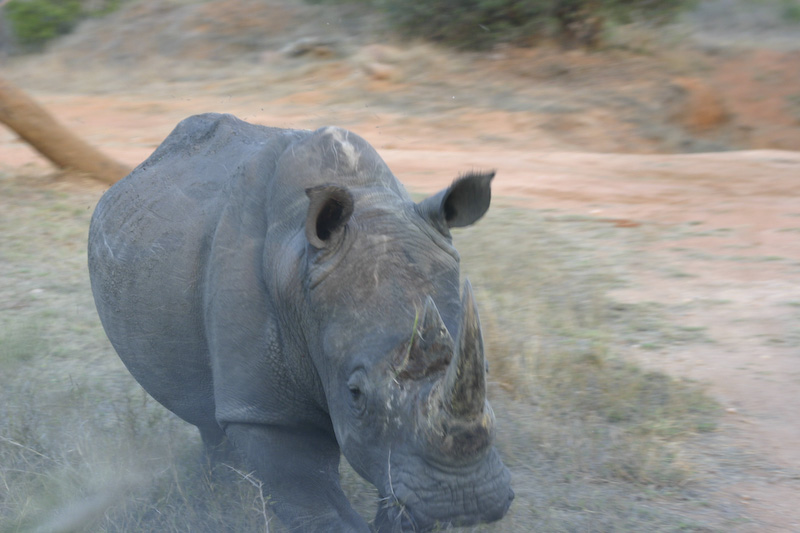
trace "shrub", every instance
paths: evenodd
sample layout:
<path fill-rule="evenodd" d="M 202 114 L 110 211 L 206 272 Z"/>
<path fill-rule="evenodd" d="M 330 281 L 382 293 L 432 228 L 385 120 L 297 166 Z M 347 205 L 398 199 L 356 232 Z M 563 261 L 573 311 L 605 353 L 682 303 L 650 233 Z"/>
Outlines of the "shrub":
<path fill-rule="evenodd" d="M 7 18 L 10 24 L 12 32 L 17 43 L 24 48 L 36 50 L 41 49 L 45 43 L 56 37 L 69 33 L 80 20 L 87 17 L 105 15 L 117 9 L 124 0 L 104 0 L 90 2 L 86 0 L 10 0 L 3 9 L 3 13 Z"/>
<path fill-rule="evenodd" d="M 486 48 L 496 43 L 520 41 L 542 32 L 548 21 L 549 0 L 408 0 L 376 0 L 377 6 L 388 15 L 388 19 L 392 25 L 403 33 L 463 48 Z"/>
<path fill-rule="evenodd" d="M 13 33 L 20 44 L 26 47 L 38 48 L 50 39 L 69 32 L 79 20 L 82 11 L 80 2 L 76 0 L 11 0 L 5 7 L 4 11 L 11 25 Z"/>
<path fill-rule="evenodd" d="M 374 0 L 375 4 L 388 15 L 391 24 L 404 33 L 464 48 L 487 48 L 499 43 L 529 44 L 535 39 L 544 37 L 555 38 L 568 45 L 597 46 L 608 23 L 641 20 L 656 23 L 668 22 L 682 9 L 688 7 L 693 0 L 399 0 Z"/>
<path fill-rule="evenodd" d="M 781 10 L 782 20 L 786 22 L 795 24 L 800 23 L 800 2 L 789 0 L 783 0 Z"/>

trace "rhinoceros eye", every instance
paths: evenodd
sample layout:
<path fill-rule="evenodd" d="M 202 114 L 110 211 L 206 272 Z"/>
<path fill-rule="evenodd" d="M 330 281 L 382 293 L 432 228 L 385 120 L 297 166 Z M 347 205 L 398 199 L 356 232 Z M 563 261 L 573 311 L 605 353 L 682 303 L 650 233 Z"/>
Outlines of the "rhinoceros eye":
<path fill-rule="evenodd" d="M 353 386 L 349 388 L 349 389 L 353 402 L 359 402 L 362 396 L 362 392 L 361 391 L 358 387 Z"/>
<path fill-rule="evenodd" d="M 366 398 L 361 385 L 362 385 L 364 378 L 363 371 L 355 372 L 348 381 L 348 388 L 350 396 L 351 406 L 358 415 L 362 415 L 366 407 Z"/>

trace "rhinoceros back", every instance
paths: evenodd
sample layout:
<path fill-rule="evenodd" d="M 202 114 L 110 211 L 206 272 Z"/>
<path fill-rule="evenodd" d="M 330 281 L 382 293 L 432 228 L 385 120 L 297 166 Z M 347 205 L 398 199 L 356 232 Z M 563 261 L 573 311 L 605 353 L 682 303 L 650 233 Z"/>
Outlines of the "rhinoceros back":
<path fill-rule="evenodd" d="M 214 420 L 213 384 L 203 317 L 203 295 L 211 244 L 222 213 L 236 198 L 254 165 L 260 165 L 258 180 L 270 180 L 269 166 L 291 141 L 307 133 L 252 125 L 227 115 L 207 114 L 191 117 L 181 122 L 149 158 L 103 195 L 93 215 L 89 237 L 89 269 L 95 301 L 104 328 L 116 351 L 135 378 L 155 399 L 189 422 L 202 427 Z M 260 193 L 269 189 L 264 183 Z"/>

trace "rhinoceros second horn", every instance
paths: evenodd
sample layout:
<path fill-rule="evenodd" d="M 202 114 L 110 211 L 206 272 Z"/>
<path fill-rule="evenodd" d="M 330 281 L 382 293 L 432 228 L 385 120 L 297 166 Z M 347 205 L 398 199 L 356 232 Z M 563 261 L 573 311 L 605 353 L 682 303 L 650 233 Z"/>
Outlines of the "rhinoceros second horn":
<path fill-rule="evenodd" d="M 443 388 L 445 409 L 454 417 L 467 420 L 480 416 L 483 412 L 486 395 L 485 360 L 483 343 L 478 314 L 470 281 L 465 281 L 462 293 L 462 320 L 454 359 L 450 364 L 444 379 L 445 383 Z"/>

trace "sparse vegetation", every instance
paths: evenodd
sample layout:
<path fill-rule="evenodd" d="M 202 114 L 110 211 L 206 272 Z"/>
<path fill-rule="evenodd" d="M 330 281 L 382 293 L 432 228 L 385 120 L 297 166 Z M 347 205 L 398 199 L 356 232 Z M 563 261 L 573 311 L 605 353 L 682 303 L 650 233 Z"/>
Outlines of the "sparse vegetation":
<path fill-rule="evenodd" d="M 11 0 L 4 6 L 0 7 L 4 15 L 8 17 L 14 36 L 20 45 L 25 48 L 35 50 L 41 49 L 47 42 L 59 36 L 70 32 L 81 19 L 92 16 L 102 16 L 118 8 L 123 0 L 102 0 L 98 1 L 76 0 Z"/>
<path fill-rule="evenodd" d="M 679 486 L 689 474 L 676 454 L 667 453 L 675 439 L 714 428 L 716 406 L 692 384 L 678 382 L 658 373 L 647 372 L 625 360 L 624 346 L 646 342 L 668 344 L 706 341 L 702 331 L 673 326 L 664 321 L 657 305 L 623 305 L 608 298 L 607 291 L 621 283 L 611 275 L 613 257 L 604 256 L 582 239 L 591 238 L 591 234 L 576 235 L 574 221 L 566 228 L 530 213 L 505 210 L 492 215 L 458 244 L 468 271 L 475 276 L 475 285 L 486 291 L 478 296 L 483 304 L 489 350 L 494 356 L 493 379 L 514 391 L 519 401 L 528 401 L 542 419 L 560 427 L 567 419 L 593 437 L 598 459 L 581 473 L 608 481 L 614 479 L 655 486 Z M 557 448 L 557 442 L 540 436 L 543 446 Z M 591 220 L 584 224 L 592 232 Z M 503 257 L 503 261 L 493 261 L 491 257 Z"/>
<path fill-rule="evenodd" d="M 800 3 L 796 0 L 782 0 L 781 13 L 783 20 L 793 23 L 800 23 Z"/>
<path fill-rule="evenodd" d="M 658 24 L 670 21 L 681 11 L 691 6 L 693 0 L 572 0 L 568 1 L 540 0 L 472 0 L 465 2 L 414 0 L 371 0 L 372 4 L 386 14 L 389 24 L 407 35 L 423 38 L 462 48 L 485 49 L 501 43 L 530 44 L 545 38 L 554 38 L 568 45 L 594 47 L 601 43 L 604 32 L 609 24 L 635 20 Z"/>
<path fill-rule="evenodd" d="M 78 21 L 81 13 L 81 3 L 76 0 L 71 0 L 60 2 L 49 0 L 12 0 L 4 7 L 4 12 L 10 21 L 14 34 L 21 45 L 29 47 L 41 47 L 44 43 L 53 38 L 69 32 Z"/>
<path fill-rule="evenodd" d="M 675 340 L 676 328 L 662 323 L 657 308 L 620 306 L 607 297 L 607 290 L 619 284 L 611 267 L 613 257 L 600 255 L 594 241 L 609 229 L 590 220 L 569 223 L 524 210 L 495 208 L 481 224 L 456 235 L 466 271 L 477 290 L 491 366 L 490 393 L 498 421 L 498 445 L 513 474 L 517 498 L 510 515 L 499 524 L 476 527 L 470 531 L 699 531 L 708 526 L 678 500 L 684 491 L 693 489 L 693 465 L 682 444 L 687 438 L 715 429 L 717 408 L 696 386 L 640 369 L 626 360 L 623 352 L 633 335 L 663 343 L 692 341 L 692 336 Z M 60 190 L 33 178 L 18 179 L 0 175 L 0 196 L 6 217 L 0 219 L 4 243 L 0 275 L 7 283 L 2 285 L 0 327 L 0 530 L 12 532 L 43 530 L 128 531 L 281 531 L 247 472 L 221 467 L 209 473 L 200 460 L 200 440 L 194 430 L 150 399 L 127 373 L 105 338 L 95 313 L 85 266 L 85 242 L 91 210 L 101 191 Z M 343 486 L 364 517 L 373 517 L 377 492 L 343 464 Z"/>

